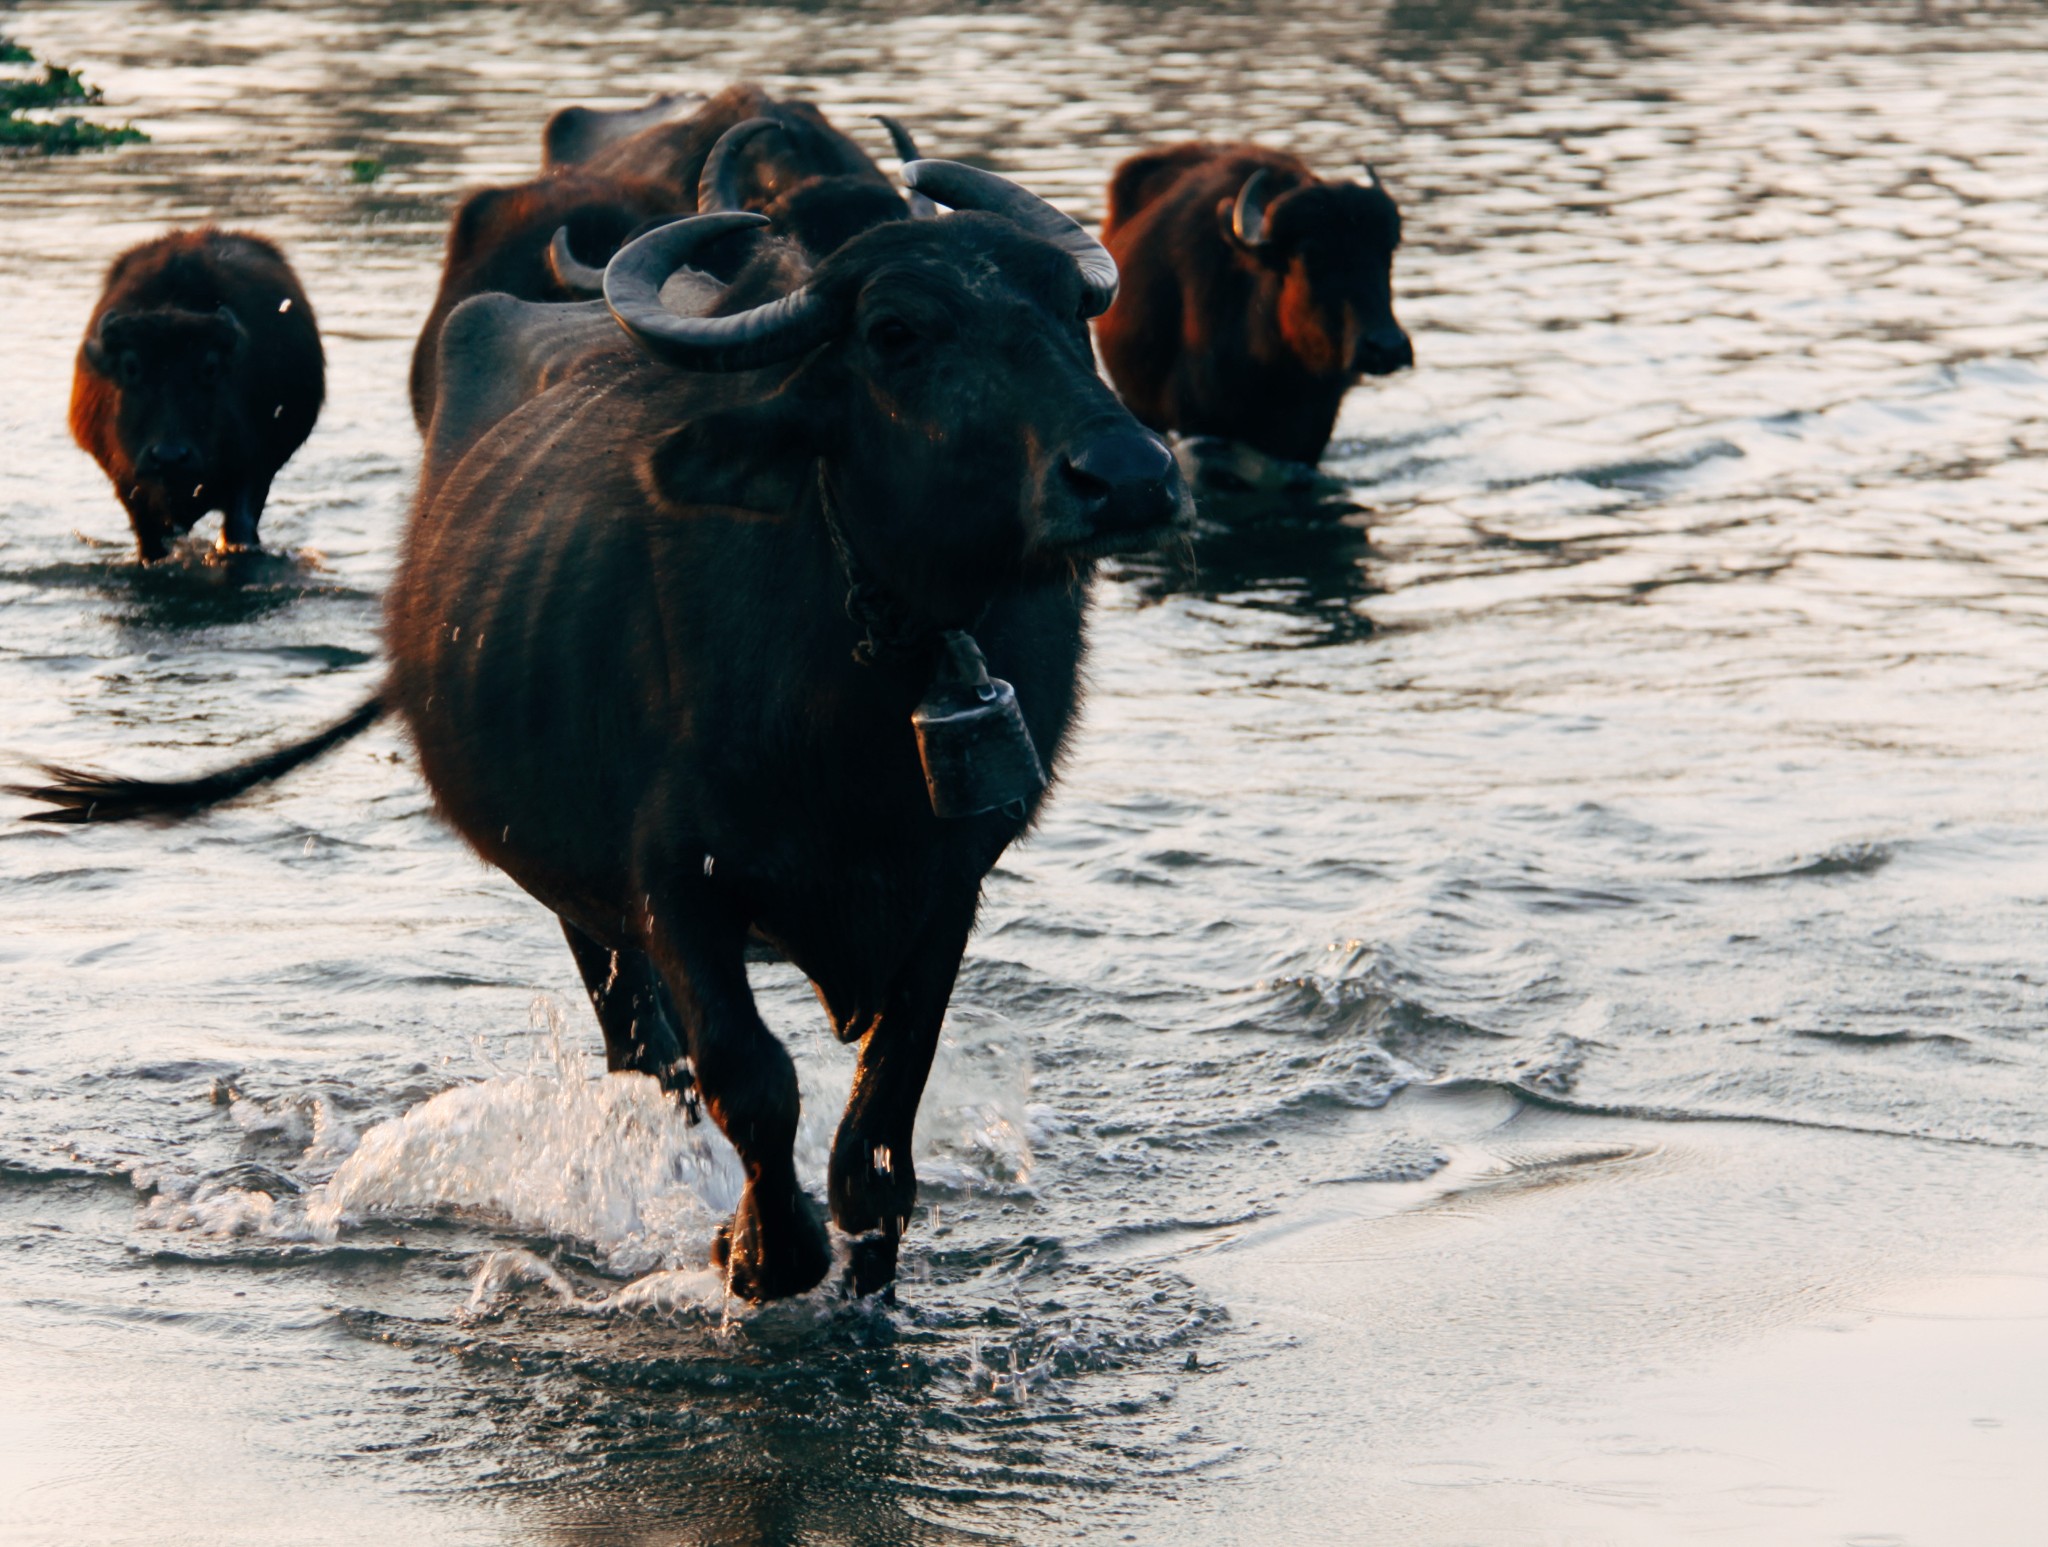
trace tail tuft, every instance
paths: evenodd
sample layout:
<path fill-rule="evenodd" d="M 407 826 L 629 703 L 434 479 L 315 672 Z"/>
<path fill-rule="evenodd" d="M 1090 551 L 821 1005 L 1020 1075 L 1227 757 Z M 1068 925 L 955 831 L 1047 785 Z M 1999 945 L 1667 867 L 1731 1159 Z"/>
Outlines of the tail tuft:
<path fill-rule="evenodd" d="M 58 765 L 38 765 L 36 770 L 48 784 L 3 786 L 5 792 L 43 803 L 48 809 L 29 813 L 23 820 L 59 824 L 99 823 L 147 819 L 174 821 L 190 817 L 290 772 L 367 729 L 386 711 L 382 696 L 374 696 L 340 720 L 305 739 L 210 774 L 179 781 L 144 781 Z"/>

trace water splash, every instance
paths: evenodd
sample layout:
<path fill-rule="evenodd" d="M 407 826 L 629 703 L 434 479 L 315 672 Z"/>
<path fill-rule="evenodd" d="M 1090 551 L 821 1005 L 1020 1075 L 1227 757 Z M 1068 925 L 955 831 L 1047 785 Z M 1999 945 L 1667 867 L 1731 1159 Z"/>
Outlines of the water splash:
<path fill-rule="evenodd" d="M 547 1041 L 527 1071 L 452 1088 L 368 1132 L 328 1181 L 310 1193 L 305 1216 L 315 1231 L 330 1238 L 357 1221 L 453 1212 L 474 1214 L 588 1245 L 607 1271 L 631 1275 L 703 1260 L 713 1233 L 738 1202 L 744 1179 L 736 1155 L 709 1124 L 693 1124 L 651 1076 L 594 1073 L 565 1032 L 559 1010 L 549 1006 Z"/>

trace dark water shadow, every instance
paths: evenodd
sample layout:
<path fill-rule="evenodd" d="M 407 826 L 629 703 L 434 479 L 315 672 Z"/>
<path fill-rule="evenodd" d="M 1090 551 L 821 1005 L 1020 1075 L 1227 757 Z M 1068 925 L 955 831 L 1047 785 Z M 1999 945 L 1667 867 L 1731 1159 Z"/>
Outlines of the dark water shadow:
<path fill-rule="evenodd" d="M 0 574 L 0 579 L 38 590 L 78 590 L 96 593 L 112 605 L 111 620 L 127 632 L 179 635 L 247 624 L 278 615 L 309 597 L 372 602 L 375 596 L 328 576 L 315 558 L 294 551 L 272 550 L 223 554 L 195 541 L 180 545 L 167 560 L 145 565 L 122 549 L 121 557 L 48 564 Z"/>
<path fill-rule="evenodd" d="M 1151 1328 L 1126 1327 L 1122 1339 L 1089 1338 L 1045 1309 L 1069 1272 L 1055 1244 L 1026 1238 L 1005 1252 L 930 1253 L 926 1276 L 892 1309 L 808 1299 L 726 1321 L 697 1303 L 674 1311 L 568 1312 L 535 1289 L 472 1321 L 419 1320 L 365 1308 L 339 1314 L 348 1334 L 407 1351 L 438 1370 L 429 1388 L 411 1388 L 400 1423 L 418 1438 L 378 1448 L 441 1473 L 461 1489 L 486 1488 L 530 1520 L 536 1539 L 724 1547 L 893 1547 L 1005 1542 L 1041 1535 L 1075 1497 L 1162 1487 L 1215 1461 L 1212 1450 L 1165 1443 L 1157 1415 L 1163 1369 L 1193 1368 L 1183 1349 L 1218 1313 L 1189 1305 L 1185 1282 L 1125 1273 L 1117 1283 L 1146 1290 Z M 1016 1288 L 1004 1304 L 949 1293 L 995 1274 Z M 571 1253 L 555 1252 L 554 1263 L 589 1290 L 616 1288 L 587 1279 Z"/>
<path fill-rule="evenodd" d="M 1362 602 L 1386 589 L 1373 577 L 1366 509 L 1324 482 L 1279 488 L 1253 488 L 1202 481 L 1197 487 L 1197 522 L 1185 538 L 1160 553 L 1125 559 L 1111 573 L 1149 603 L 1186 595 L 1283 618 L 1291 625 L 1283 636 L 1262 641 L 1261 648 L 1298 649 L 1355 643 L 1379 631 Z"/>
<path fill-rule="evenodd" d="M 547 1313 L 515 1316 L 452 1352 L 479 1405 L 514 1447 L 506 1460 L 529 1476 L 506 1487 L 549 1540 L 652 1542 L 708 1547 L 783 1547 L 800 1542 L 864 1547 L 1006 1541 L 1012 1534 L 941 1524 L 934 1515 L 1030 1498 L 1018 1456 L 1007 1466 L 993 1454 L 979 1474 L 948 1463 L 937 1427 L 973 1428 L 945 1400 L 931 1338 L 881 1315 L 846 1314 L 821 1325 L 747 1324 L 733 1330 L 683 1318 L 622 1316 L 567 1325 Z"/>

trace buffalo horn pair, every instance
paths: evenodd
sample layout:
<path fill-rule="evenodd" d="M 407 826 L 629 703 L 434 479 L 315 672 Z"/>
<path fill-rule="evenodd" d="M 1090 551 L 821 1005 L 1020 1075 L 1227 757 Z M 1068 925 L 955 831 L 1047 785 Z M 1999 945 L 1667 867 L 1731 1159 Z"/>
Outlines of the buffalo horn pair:
<path fill-rule="evenodd" d="M 689 217 L 645 234 L 620 250 L 604 272 L 604 296 L 614 316 L 629 335 L 650 354 L 682 369 L 741 372 L 804 354 L 828 338 L 836 325 L 823 299 L 804 286 L 778 300 L 731 316 L 683 317 L 661 304 L 660 286 L 704 244 L 735 231 L 767 224 L 765 217 L 739 210 Z M 1076 222 L 1020 186 L 994 174 L 947 160 L 916 160 L 903 167 L 905 184 L 949 207 L 998 214 L 1065 251 L 1077 265 L 1087 298 L 1087 315 L 1099 315 L 1116 299 L 1117 269 L 1109 253 Z"/>

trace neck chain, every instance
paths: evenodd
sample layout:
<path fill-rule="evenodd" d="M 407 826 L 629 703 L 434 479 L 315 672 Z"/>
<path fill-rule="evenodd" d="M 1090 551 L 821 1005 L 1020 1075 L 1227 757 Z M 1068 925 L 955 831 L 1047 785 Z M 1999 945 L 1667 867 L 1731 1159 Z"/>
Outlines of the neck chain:
<path fill-rule="evenodd" d="M 822 460 L 817 465 L 819 495 L 825 528 L 847 588 L 844 605 L 846 615 L 862 633 L 851 654 L 858 665 L 871 666 L 891 661 L 912 661 L 927 658 L 944 629 L 914 612 L 861 562 L 845 529 Z"/>

